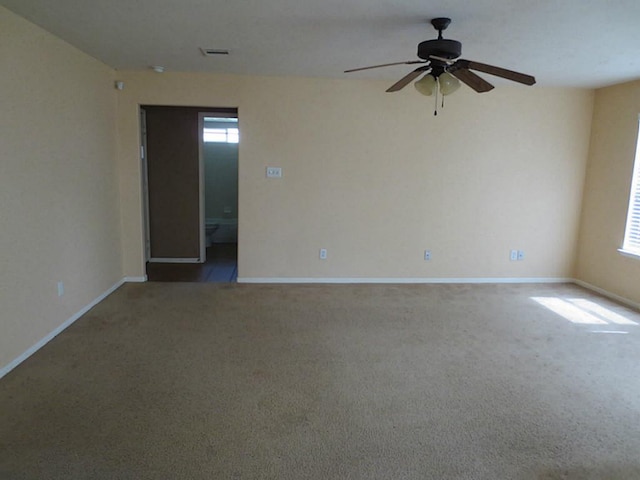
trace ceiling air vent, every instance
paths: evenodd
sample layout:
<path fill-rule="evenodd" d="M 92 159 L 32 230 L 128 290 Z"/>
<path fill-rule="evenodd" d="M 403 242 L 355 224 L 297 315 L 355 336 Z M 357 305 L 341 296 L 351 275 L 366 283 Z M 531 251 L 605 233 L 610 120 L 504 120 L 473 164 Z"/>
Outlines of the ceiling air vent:
<path fill-rule="evenodd" d="M 212 56 L 229 55 L 229 50 L 221 49 L 210 49 L 200 48 L 201 51 L 204 56 Z"/>

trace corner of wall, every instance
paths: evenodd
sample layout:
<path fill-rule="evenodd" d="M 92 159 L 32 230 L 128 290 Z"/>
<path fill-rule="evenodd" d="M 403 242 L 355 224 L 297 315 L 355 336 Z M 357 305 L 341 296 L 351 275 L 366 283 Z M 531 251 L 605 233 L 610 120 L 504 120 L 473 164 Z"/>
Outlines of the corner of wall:
<path fill-rule="evenodd" d="M 585 202 L 587 191 L 587 184 L 589 175 L 593 145 L 594 141 L 593 136 L 593 128 L 595 120 L 596 111 L 595 104 L 597 89 L 591 89 L 591 116 L 589 131 L 589 141 L 586 159 L 586 166 L 582 182 L 582 187 L 578 229 L 574 254 L 572 270 L 572 277 L 578 279 L 580 275 L 580 266 L 581 258 L 584 221 L 585 211 Z"/>

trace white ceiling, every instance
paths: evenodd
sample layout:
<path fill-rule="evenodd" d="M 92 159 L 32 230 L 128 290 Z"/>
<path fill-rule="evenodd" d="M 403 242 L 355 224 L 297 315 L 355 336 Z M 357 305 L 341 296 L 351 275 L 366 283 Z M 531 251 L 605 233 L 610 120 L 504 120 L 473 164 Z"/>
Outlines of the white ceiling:
<path fill-rule="evenodd" d="M 0 0 L 0 4 L 51 32 L 105 63 L 119 70 L 138 70 L 161 64 L 168 71 L 183 71 L 346 78 L 375 78 L 395 80 L 411 70 L 411 66 L 398 66 L 358 73 L 344 74 L 345 69 L 376 64 L 416 59 L 416 44 L 437 35 L 427 20 L 442 15 L 454 20 L 443 36 L 461 41 L 465 58 L 535 75 L 540 86 L 598 87 L 640 78 L 640 0 L 261 0 Z M 199 47 L 231 50 L 228 57 L 207 58 L 200 53 Z"/>

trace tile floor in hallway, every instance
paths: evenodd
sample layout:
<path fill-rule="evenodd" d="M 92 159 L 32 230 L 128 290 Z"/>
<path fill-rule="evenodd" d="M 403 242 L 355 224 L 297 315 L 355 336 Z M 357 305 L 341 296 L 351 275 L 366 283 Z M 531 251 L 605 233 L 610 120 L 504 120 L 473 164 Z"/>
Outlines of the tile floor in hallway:
<path fill-rule="evenodd" d="M 207 247 L 205 263 L 187 264 L 165 263 L 147 263 L 147 271 L 148 281 L 169 282 L 236 282 L 237 278 L 237 243 L 230 244 L 215 244 L 210 247 Z"/>

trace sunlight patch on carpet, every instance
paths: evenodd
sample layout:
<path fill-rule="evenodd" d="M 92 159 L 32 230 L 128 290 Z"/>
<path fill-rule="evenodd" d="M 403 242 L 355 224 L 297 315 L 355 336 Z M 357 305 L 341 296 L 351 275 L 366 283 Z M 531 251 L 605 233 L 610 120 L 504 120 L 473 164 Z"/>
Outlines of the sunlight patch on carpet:
<path fill-rule="evenodd" d="M 639 324 L 609 309 L 590 300 L 579 298 L 564 299 L 556 297 L 530 297 L 535 301 L 541 305 L 575 324 L 592 325 L 637 325 Z M 592 333 L 627 333 L 625 332 L 610 330 L 599 330 Z"/>

